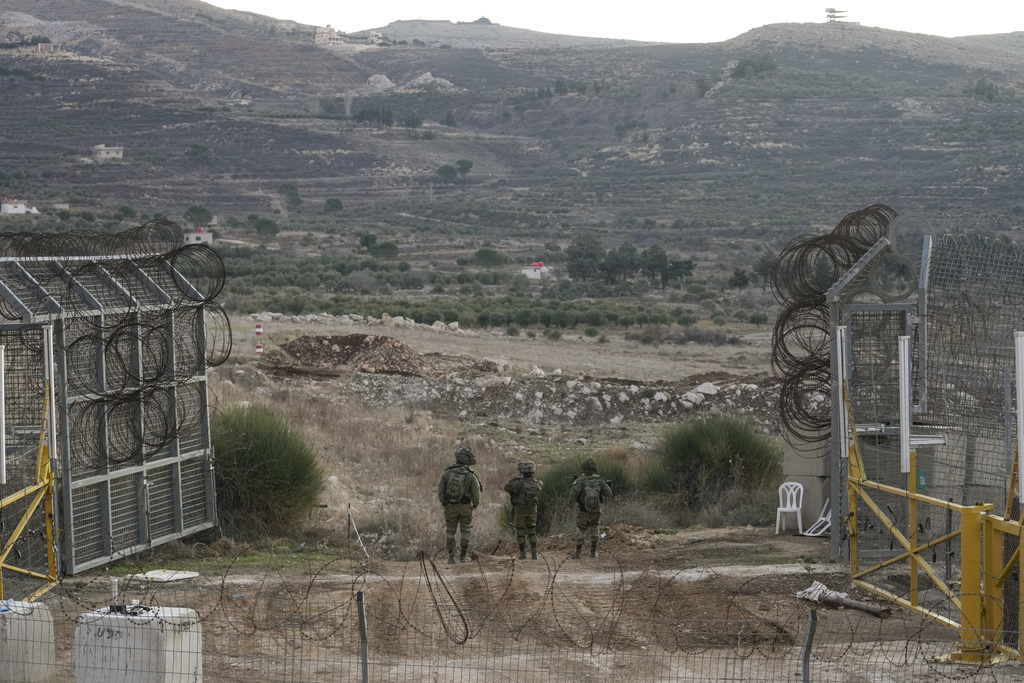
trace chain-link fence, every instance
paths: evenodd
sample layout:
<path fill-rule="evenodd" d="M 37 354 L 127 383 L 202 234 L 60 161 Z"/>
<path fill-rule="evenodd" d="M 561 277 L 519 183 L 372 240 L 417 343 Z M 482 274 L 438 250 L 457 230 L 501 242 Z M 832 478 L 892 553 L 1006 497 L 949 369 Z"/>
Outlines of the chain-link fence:
<path fill-rule="evenodd" d="M 703 582 L 704 598 L 677 591 L 680 573 L 649 571 L 568 575 L 564 568 L 509 562 L 506 568 L 463 566 L 442 570 L 425 558 L 417 575 L 411 562 L 408 576 L 330 573 L 344 568 L 326 565 L 313 572 L 229 573 L 214 579 L 199 577 L 162 583 L 176 572 L 159 572 L 122 581 L 116 600 L 110 592 L 108 578 L 62 585 L 39 603 L 7 602 L 0 610 L 0 680 L 31 681 L 248 681 L 302 682 L 357 681 L 838 681 L 1011 681 L 1024 676 L 1020 663 L 957 662 L 960 632 L 898 608 L 885 620 L 854 609 L 833 609 L 794 597 L 791 586 L 811 583 L 810 576 L 797 576 L 791 581 L 771 581 L 769 568 L 757 582 L 737 585 L 708 571 Z M 831 576 L 835 583 L 846 582 L 840 573 Z"/>

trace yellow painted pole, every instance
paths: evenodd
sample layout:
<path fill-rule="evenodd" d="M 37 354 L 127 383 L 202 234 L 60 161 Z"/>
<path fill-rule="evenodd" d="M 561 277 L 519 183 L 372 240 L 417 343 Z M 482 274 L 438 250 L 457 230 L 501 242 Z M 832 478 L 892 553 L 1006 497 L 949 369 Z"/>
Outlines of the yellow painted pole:
<path fill-rule="evenodd" d="M 910 602 L 915 607 L 919 604 L 918 565 L 919 560 L 918 547 L 917 502 L 912 496 L 908 498 L 909 551 L 910 569 Z M 908 489 L 911 494 L 917 494 L 916 484 L 917 480 L 916 469 L 916 449 L 911 448 L 910 453 L 910 469 L 908 473 Z"/>
<path fill-rule="evenodd" d="M 984 594 L 983 609 L 983 624 L 985 631 L 983 635 L 988 642 L 993 643 L 1001 642 L 1002 612 L 1000 595 L 1001 591 L 998 578 L 1002 573 L 1003 568 L 1002 555 L 1002 534 L 982 515 L 982 538 L 983 548 L 982 577 Z"/>
<path fill-rule="evenodd" d="M 981 513 L 975 508 L 964 508 L 961 512 L 961 619 L 959 651 L 955 658 L 961 661 L 979 663 L 985 660 L 985 648 L 981 570 L 981 564 L 978 560 L 982 557 L 981 530 Z"/>

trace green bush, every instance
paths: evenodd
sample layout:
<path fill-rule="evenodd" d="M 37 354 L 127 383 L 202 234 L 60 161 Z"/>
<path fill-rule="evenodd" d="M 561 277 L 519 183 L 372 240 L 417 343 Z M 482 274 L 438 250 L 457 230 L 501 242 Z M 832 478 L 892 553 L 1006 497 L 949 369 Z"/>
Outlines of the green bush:
<path fill-rule="evenodd" d="M 211 421 L 211 440 L 214 448 L 218 506 L 222 526 L 229 535 L 252 536 L 269 533 L 287 533 L 303 522 L 318 503 L 324 486 L 323 470 L 316 454 L 299 433 L 265 406 L 233 406 L 215 414 Z"/>
<path fill-rule="evenodd" d="M 757 432 L 748 420 L 737 415 L 714 414 L 669 427 L 658 450 L 659 464 L 646 475 L 646 490 L 674 495 L 681 507 L 699 509 L 719 503 L 725 493 L 732 490 L 750 493 L 775 490 L 782 481 L 782 447 L 768 435 Z"/>

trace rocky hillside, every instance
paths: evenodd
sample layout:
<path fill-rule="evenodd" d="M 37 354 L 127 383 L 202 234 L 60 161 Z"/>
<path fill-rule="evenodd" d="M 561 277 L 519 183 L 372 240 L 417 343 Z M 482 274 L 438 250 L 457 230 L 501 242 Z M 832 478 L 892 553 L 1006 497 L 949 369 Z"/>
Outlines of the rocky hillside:
<path fill-rule="evenodd" d="M 314 214 L 327 197 L 342 197 L 352 219 L 398 229 L 404 212 L 429 217 L 439 202 L 450 206 L 476 202 L 459 220 L 478 229 L 517 232 L 541 213 L 546 234 L 647 220 L 724 230 L 723 236 L 763 236 L 828 225 L 850 210 L 881 201 L 902 210 L 1015 214 L 1024 210 L 1018 190 L 1024 180 L 1021 88 L 1024 34 L 950 39 L 842 24 L 784 24 L 763 27 L 719 44 L 652 44 L 555 36 L 483 23 L 403 21 L 382 28 L 384 45 L 370 45 L 368 32 L 347 37 L 345 46 L 330 49 L 313 46 L 314 27 L 221 9 L 193 0 L 47 0 L 7 0 L 0 12 L 2 122 L 0 192 L 41 205 L 67 201 L 77 208 L 112 209 L 127 202 L 143 212 L 180 216 L 185 207 L 201 202 L 223 217 L 274 213 L 297 221 Z M 91 146 L 102 143 L 125 147 L 124 160 L 99 165 L 88 158 Z M 439 165 L 472 159 L 472 172 L 452 184 L 437 177 Z M 284 206 L 276 190 L 283 183 L 295 184 L 304 199 L 302 208 Z M 61 45 L 53 55 L 14 44 L 42 35 Z"/>

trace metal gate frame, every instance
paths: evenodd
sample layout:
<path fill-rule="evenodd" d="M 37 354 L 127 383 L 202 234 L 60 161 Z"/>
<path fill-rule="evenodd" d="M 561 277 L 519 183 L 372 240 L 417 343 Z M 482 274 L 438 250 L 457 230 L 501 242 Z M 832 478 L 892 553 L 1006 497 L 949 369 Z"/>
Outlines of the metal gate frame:
<path fill-rule="evenodd" d="M 217 523 L 213 462 L 209 431 L 203 298 L 168 261 L 150 253 L 133 257 L 0 257 L 0 295 L 7 307 L 0 329 L 37 331 L 45 335 L 52 329 L 56 403 L 55 446 L 50 456 L 60 503 L 56 510 L 61 573 L 74 574 L 206 529 Z M 83 406 L 103 395 L 108 371 L 102 331 L 90 339 L 74 338 L 69 326 L 86 320 L 93 330 L 103 330 L 108 316 L 116 316 L 139 331 L 143 316 L 155 316 L 163 322 L 156 326 L 171 357 L 166 373 L 154 382 L 154 394 L 171 424 L 180 424 L 186 409 L 198 427 L 187 434 L 177 434 L 156 452 L 145 453 L 126 466 L 127 459 L 112 457 L 117 446 L 111 430 L 119 427 L 145 436 L 154 413 L 140 404 L 125 421 L 125 410 L 115 416 L 108 409 L 98 408 L 93 444 L 101 456 L 81 455 L 81 426 L 74 423 Z M 68 376 L 70 370 L 68 348 L 77 341 L 95 365 L 85 370 L 96 375 L 95 392 L 72 394 Z M 195 343 L 200 366 L 198 372 L 181 377 L 177 355 L 185 338 Z M 139 378 L 144 374 L 144 346 L 137 337 L 126 354 Z M 31 272 L 55 272 L 54 281 L 68 288 L 60 292 L 47 291 Z M 76 280 L 70 266 L 94 265 L 89 282 Z M 127 272 L 135 279 L 130 286 L 120 283 L 114 272 Z M 174 286 L 185 292 L 185 302 L 172 296 L 167 287 Z M 74 297 L 73 306 L 65 311 L 60 304 Z M 89 467 L 82 467 L 82 461 L 94 458 Z M 184 335 L 183 324 L 195 325 Z M 193 315 L 184 317 L 182 303 Z M 116 260 L 121 271 L 108 267 Z M 21 317 L 11 322 L 11 310 Z"/>

